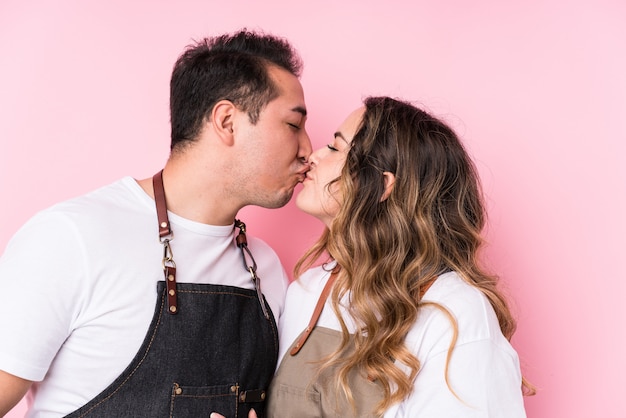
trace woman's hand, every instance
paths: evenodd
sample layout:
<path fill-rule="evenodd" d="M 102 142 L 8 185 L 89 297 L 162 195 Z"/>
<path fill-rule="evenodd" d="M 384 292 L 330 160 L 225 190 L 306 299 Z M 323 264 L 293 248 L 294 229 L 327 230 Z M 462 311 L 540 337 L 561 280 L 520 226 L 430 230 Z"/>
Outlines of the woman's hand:
<path fill-rule="evenodd" d="M 222 415 L 218 413 L 214 412 L 210 414 L 210 418 L 227 418 Z M 248 418 L 257 418 L 257 415 L 254 409 L 251 409 L 249 412 Z"/>

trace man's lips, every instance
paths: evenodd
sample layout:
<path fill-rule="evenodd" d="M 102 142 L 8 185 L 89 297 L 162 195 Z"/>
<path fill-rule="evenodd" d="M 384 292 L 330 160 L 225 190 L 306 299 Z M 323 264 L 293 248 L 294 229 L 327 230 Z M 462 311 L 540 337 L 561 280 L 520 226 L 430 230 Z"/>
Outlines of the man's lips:
<path fill-rule="evenodd" d="M 310 178 L 308 174 L 310 170 L 310 168 L 309 167 L 305 167 L 304 169 L 298 172 L 298 176 L 299 182 L 303 182 Z"/>

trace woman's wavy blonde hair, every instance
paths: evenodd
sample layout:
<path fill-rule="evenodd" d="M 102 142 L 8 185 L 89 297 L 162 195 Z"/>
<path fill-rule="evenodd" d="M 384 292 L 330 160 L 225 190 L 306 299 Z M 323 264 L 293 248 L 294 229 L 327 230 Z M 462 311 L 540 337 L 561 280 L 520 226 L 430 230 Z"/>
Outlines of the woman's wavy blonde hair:
<path fill-rule="evenodd" d="M 481 234 L 486 218 L 479 178 L 475 167 L 454 131 L 436 118 L 408 103 L 386 97 L 370 97 L 364 100 L 365 110 L 360 126 L 353 139 L 340 177 L 332 182 L 340 188 L 341 208 L 331 225 L 297 263 L 295 270 L 297 276 L 326 254 L 342 268 L 331 293 L 331 303 L 342 325 L 343 343 L 335 353 L 325 360 L 322 367 L 337 367 L 339 386 L 349 400 L 353 399 L 348 383 L 348 371 L 358 367 L 382 385 L 384 396 L 376 411 L 380 414 L 391 405 L 404 399 L 411 393 L 420 365 L 419 359 L 404 346 L 404 339 L 419 315 L 420 293 L 429 282 L 446 271 L 455 271 L 467 282 L 484 293 L 495 310 L 503 334 L 509 340 L 517 327 L 505 299 L 497 288 L 497 278 L 483 270 L 479 265 L 478 252 L 483 242 Z M 350 303 L 347 310 L 361 329 L 351 337 L 339 312 L 339 301 L 348 296 Z M 382 199 L 385 188 L 383 171 L 395 174 L 395 184 L 387 199 Z M 351 338 L 355 339 L 355 352 L 341 356 Z M 449 314 L 455 334 L 448 355 L 449 360 L 456 339 L 457 325 Z M 403 364 L 411 372 L 405 373 L 395 362 Z M 524 381 L 528 394 L 534 389 Z"/>

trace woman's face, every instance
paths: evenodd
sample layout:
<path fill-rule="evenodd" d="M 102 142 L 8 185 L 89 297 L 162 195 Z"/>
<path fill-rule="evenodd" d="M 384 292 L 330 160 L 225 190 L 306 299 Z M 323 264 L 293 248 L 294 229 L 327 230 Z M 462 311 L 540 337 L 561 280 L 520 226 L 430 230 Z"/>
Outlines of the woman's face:
<path fill-rule="evenodd" d="M 309 158 L 310 168 L 303 183 L 303 187 L 296 199 L 296 204 L 299 209 L 306 213 L 316 217 L 329 226 L 339 210 L 342 200 L 338 182 L 328 186 L 331 181 L 339 177 L 344 166 L 351 142 L 362 119 L 365 109 L 361 107 L 351 113 L 341 125 L 334 135 L 334 139 L 327 145 L 313 152 Z"/>

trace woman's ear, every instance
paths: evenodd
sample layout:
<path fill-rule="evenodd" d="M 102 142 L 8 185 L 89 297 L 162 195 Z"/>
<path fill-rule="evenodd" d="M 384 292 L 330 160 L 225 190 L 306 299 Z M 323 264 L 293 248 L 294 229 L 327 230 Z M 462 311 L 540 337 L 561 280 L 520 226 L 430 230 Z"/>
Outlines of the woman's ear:
<path fill-rule="evenodd" d="M 236 110 L 236 108 L 232 102 L 228 100 L 221 100 L 215 104 L 212 110 L 211 115 L 213 127 L 214 130 L 220 139 L 227 145 L 232 145 L 234 140 L 233 129 L 234 117 Z"/>
<path fill-rule="evenodd" d="M 384 201 L 388 198 L 392 191 L 394 186 L 395 182 L 396 179 L 394 174 L 390 172 L 383 172 L 384 186 L 384 191 L 382 196 L 381 197 L 380 202 Z"/>

